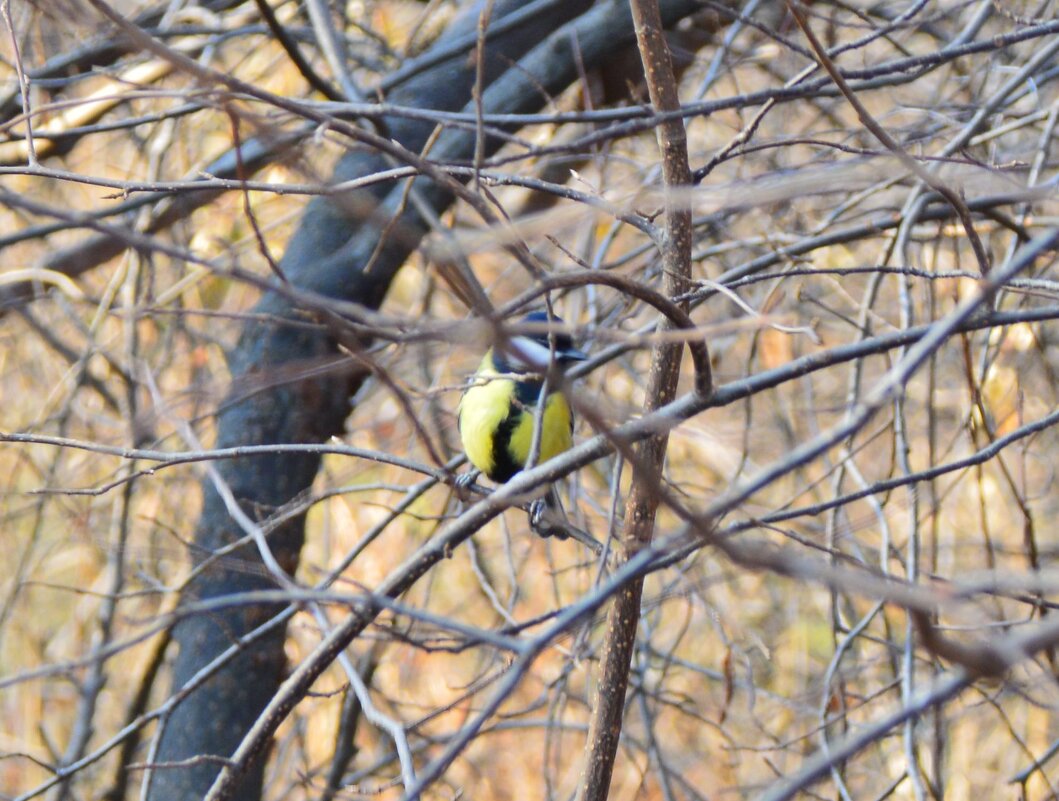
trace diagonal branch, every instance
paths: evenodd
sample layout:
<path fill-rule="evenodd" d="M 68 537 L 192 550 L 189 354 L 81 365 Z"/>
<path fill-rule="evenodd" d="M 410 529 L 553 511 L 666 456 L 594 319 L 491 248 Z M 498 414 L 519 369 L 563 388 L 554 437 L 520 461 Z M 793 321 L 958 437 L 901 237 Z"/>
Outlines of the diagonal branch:
<path fill-rule="evenodd" d="M 810 44 L 821 65 L 828 73 L 842 94 L 854 109 L 864 126 L 920 180 L 937 192 L 953 207 L 965 230 L 983 275 L 987 274 L 990 268 L 990 259 L 977 233 L 967 204 L 958 193 L 904 151 L 898 142 L 878 123 L 853 91 L 812 30 L 796 0 L 788 0 L 788 7 Z"/>

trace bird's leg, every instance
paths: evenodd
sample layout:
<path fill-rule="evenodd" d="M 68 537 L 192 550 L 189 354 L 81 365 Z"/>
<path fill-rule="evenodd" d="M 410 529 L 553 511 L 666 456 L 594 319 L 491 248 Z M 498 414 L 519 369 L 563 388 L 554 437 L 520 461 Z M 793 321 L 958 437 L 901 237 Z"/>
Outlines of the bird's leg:
<path fill-rule="evenodd" d="M 459 499 L 464 502 L 470 502 L 470 489 L 481 475 L 481 471 L 475 468 L 473 468 L 466 473 L 457 476 L 453 482 L 453 486 Z"/>
<path fill-rule="evenodd" d="M 565 530 L 555 519 L 556 515 L 551 512 L 551 506 L 546 497 L 531 501 L 529 508 L 529 521 L 532 530 L 540 536 L 545 537 L 555 537 L 559 539 L 567 539 L 569 535 Z"/>
<path fill-rule="evenodd" d="M 563 511 L 554 485 L 545 497 L 532 501 L 528 509 L 531 529 L 540 537 L 554 537 L 561 540 L 573 539 L 586 546 L 597 556 L 604 552 L 603 545 L 590 534 L 571 524 Z"/>

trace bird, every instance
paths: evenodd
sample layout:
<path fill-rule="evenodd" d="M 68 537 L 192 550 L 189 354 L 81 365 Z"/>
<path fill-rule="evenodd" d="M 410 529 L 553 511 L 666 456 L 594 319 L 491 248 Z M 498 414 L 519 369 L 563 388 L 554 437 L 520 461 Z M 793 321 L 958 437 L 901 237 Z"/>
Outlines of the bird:
<path fill-rule="evenodd" d="M 471 464 L 491 480 L 502 485 L 524 469 L 529 460 L 545 377 L 551 367 L 561 373 L 572 364 L 588 359 L 587 354 L 575 347 L 571 336 L 554 330 L 564 325 L 562 319 L 546 312 L 532 312 L 519 321 L 531 332 L 509 338 L 487 350 L 470 385 L 461 396 L 458 412 L 458 427 L 463 448 Z M 569 402 L 556 382 L 550 381 L 541 416 L 538 462 L 543 462 L 571 448 L 574 418 Z M 543 499 L 534 502 L 530 509 L 531 526 L 541 535 L 561 537 L 573 536 L 595 550 L 602 547 L 591 535 L 567 525 L 553 485 Z"/>

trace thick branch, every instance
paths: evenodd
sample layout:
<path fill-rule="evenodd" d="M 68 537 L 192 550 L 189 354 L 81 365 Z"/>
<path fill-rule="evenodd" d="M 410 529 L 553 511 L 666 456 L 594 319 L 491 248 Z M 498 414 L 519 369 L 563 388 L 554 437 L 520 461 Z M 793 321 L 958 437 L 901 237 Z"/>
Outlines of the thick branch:
<path fill-rule="evenodd" d="M 608 795 L 621 730 L 629 670 L 639 621 L 642 577 L 630 580 L 617 595 L 608 615 L 601 669 L 586 748 L 585 765 L 579 795 L 585 801 L 604 801 Z M 676 191 L 691 184 L 685 127 L 681 119 L 672 116 L 657 127 L 666 197 L 664 234 L 660 250 L 666 296 L 673 298 L 688 292 L 691 276 L 692 217 L 685 202 L 674 197 Z M 627 502 L 618 558 L 619 563 L 627 561 L 651 541 L 659 498 L 655 490 L 661 477 L 668 443 L 668 432 L 646 439 L 638 448 L 630 496 Z M 635 29 L 652 105 L 657 112 L 671 112 L 680 109 L 677 83 L 656 0 L 631 0 Z M 680 344 L 661 344 L 654 349 L 644 410 L 648 414 L 675 399 L 682 352 Z M 662 329 L 673 326 L 667 319 Z"/>

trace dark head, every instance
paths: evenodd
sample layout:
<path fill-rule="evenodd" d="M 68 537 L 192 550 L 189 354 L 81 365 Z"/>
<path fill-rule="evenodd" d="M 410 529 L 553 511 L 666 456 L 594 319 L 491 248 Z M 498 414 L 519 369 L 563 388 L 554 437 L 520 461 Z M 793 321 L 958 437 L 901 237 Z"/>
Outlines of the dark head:
<path fill-rule="evenodd" d="M 493 349 L 493 359 L 496 369 L 501 372 L 529 372 L 542 373 L 546 371 L 551 357 L 552 339 L 555 347 L 554 361 L 561 369 L 572 363 L 588 359 L 587 355 L 575 347 L 570 334 L 553 330 L 564 325 L 562 319 L 543 312 L 531 312 L 520 321 L 520 325 L 531 329 L 523 333 L 512 337 L 505 343 Z M 553 329 L 549 336 L 548 328 Z"/>

